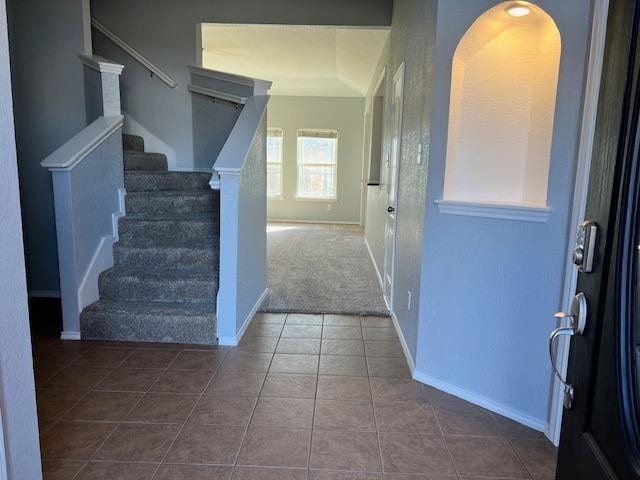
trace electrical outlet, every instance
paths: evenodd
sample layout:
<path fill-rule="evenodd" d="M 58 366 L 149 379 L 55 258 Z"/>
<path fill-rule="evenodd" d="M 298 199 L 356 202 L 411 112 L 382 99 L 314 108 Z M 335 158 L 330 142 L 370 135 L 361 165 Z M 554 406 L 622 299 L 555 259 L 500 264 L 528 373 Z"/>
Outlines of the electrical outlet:
<path fill-rule="evenodd" d="M 422 164 L 422 143 L 419 143 L 418 148 L 417 160 L 417 164 L 420 165 Z"/>
<path fill-rule="evenodd" d="M 411 309 L 412 298 L 412 294 L 411 291 L 408 291 L 408 299 L 407 310 L 410 311 Z"/>
<path fill-rule="evenodd" d="M 327 211 L 332 211 L 332 206 L 331 204 L 327 204 Z"/>

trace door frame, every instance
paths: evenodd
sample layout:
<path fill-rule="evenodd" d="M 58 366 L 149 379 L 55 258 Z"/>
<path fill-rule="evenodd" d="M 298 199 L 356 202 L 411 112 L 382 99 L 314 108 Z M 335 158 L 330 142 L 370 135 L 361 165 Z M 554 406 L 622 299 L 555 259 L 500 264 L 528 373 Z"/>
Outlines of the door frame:
<path fill-rule="evenodd" d="M 609 0 L 594 0 L 592 15 L 592 24 L 587 75 L 584 96 L 581 131 L 573 195 L 573 201 L 569 233 L 567 241 L 565 273 L 562 295 L 562 311 L 569 311 L 577 287 L 578 271 L 572 260 L 572 256 L 578 225 L 584 221 L 595 131 L 606 36 L 609 5 Z M 564 391 L 557 378 L 553 376 L 549 417 L 544 433 L 554 445 L 559 446 L 563 412 L 563 395 Z M 566 336 L 558 339 L 555 357 L 555 363 L 560 373 L 566 378 L 570 345 L 570 338 Z M 549 312 L 550 319 L 553 312 Z"/>
<path fill-rule="evenodd" d="M 395 187 L 395 195 L 396 209 L 393 222 L 394 226 L 391 242 L 391 259 L 386 258 L 389 253 L 386 243 L 386 229 L 387 215 L 385 212 L 385 250 L 383 270 L 383 297 L 388 306 L 389 311 L 393 313 L 394 289 L 395 278 L 396 248 L 398 213 L 398 202 L 399 188 L 398 190 L 402 153 L 402 142 L 403 120 L 404 104 L 405 70 L 405 61 L 403 60 L 394 74 L 392 78 L 391 87 L 391 102 L 395 96 L 394 87 L 397 79 L 402 76 L 401 87 L 401 100 L 399 112 L 398 127 L 398 154 L 396 170 Z M 386 281 L 388 261 L 390 264 L 390 289 L 388 299 L 385 294 L 384 287 Z M 386 180 L 390 183 L 389 169 L 390 163 L 386 170 Z M 386 157 L 392 155 L 393 151 L 386 151 Z M 391 140 L 389 143 L 389 150 L 391 147 Z M 393 129 L 394 125 L 388 126 Z"/>

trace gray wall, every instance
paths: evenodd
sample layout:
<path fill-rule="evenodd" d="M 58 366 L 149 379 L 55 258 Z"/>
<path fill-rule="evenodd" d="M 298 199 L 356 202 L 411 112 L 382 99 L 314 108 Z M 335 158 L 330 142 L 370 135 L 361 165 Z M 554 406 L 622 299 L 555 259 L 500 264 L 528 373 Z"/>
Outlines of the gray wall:
<path fill-rule="evenodd" d="M 77 55 L 85 50 L 85 35 L 83 17 L 83 0 L 62 0 L 54 2 L 43 0 L 8 0 L 10 37 L 17 145 L 27 260 L 29 291 L 58 292 L 59 285 L 52 189 L 50 173 L 39 165 L 43 159 L 86 126 L 83 68 Z"/>
<path fill-rule="evenodd" d="M 337 222 L 359 223 L 360 219 L 364 98 L 296 97 L 273 96 L 270 100 L 268 110 L 268 126 L 281 128 L 284 134 L 283 143 L 283 199 L 268 199 L 268 219 L 275 220 Z M 333 129 L 338 130 L 338 175 L 337 184 L 338 200 L 335 202 L 295 199 L 297 184 L 297 130 L 302 128 Z"/>
<path fill-rule="evenodd" d="M 415 361 L 418 330 L 418 301 L 420 286 L 424 209 L 426 195 L 427 159 L 423 158 L 422 165 L 417 164 L 418 144 L 428 145 L 431 127 L 430 116 L 432 92 L 436 11 L 436 1 L 405 0 L 395 2 L 392 25 L 386 60 L 382 62 L 378 69 L 386 68 L 386 88 L 385 103 L 390 104 L 393 75 L 404 61 L 405 75 L 401 156 L 399 170 L 399 180 L 397 214 L 396 263 L 395 268 L 393 310 L 411 355 Z M 383 174 L 382 187 L 368 187 L 366 237 L 380 271 L 383 275 L 384 245 L 384 219 L 386 215 L 386 195 L 387 181 Z M 384 150 L 389 150 L 389 137 L 386 131 Z M 412 304 L 410 310 L 408 304 L 408 292 L 412 292 Z M 378 80 L 379 74 L 375 74 L 374 83 Z M 370 91 L 369 102 L 374 92 Z"/>
<path fill-rule="evenodd" d="M 551 378 L 547 347 L 549 331 L 555 326 L 551 315 L 560 308 L 573 181 L 577 151 L 590 20 L 590 3 L 582 0 L 540 0 L 535 2 L 553 17 L 562 35 L 562 49 L 549 177 L 548 204 L 553 209 L 547 224 L 441 214 L 433 203 L 443 195 L 452 55 L 456 46 L 466 30 L 479 15 L 499 2 L 495 0 L 474 0 L 463 2 L 440 2 L 438 9 L 437 52 L 428 191 L 423 253 L 419 348 L 416 368 L 429 381 L 440 381 L 456 392 L 464 392 L 477 401 L 483 401 L 493 408 L 540 427 L 546 422 Z"/>
<path fill-rule="evenodd" d="M 0 303 L 3 309 L 0 325 L 0 414 L 0 457 L 3 443 L 8 476 L 12 479 L 41 479 L 41 473 L 33 371 L 31 352 L 23 246 L 18 185 L 16 150 L 14 134 L 5 1 L 0 0 L 0 153 L 0 203 L 4 207 L 0 224 L 0 264 L 2 268 L 0 279 Z"/>
<path fill-rule="evenodd" d="M 240 0 L 230 1 L 192 0 L 186 9 L 184 3 L 171 0 L 93 0 L 91 6 L 93 15 L 108 28 L 140 52 L 178 82 L 178 87 L 173 90 L 156 78 L 151 78 L 148 72 L 100 34 L 94 34 L 94 49 L 96 53 L 126 66 L 122 79 L 123 111 L 139 126 L 136 132 L 159 138 L 158 144 L 170 146 L 169 158 L 173 169 L 189 169 L 194 166 L 193 155 L 191 100 L 186 87 L 189 82 L 188 65 L 197 65 L 196 48 L 197 22 L 291 24 L 377 26 L 390 25 L 392 0 L 331 0 L 320 2 L 309 0 L 276 0 L 265 2 L 258 0 Z"/>

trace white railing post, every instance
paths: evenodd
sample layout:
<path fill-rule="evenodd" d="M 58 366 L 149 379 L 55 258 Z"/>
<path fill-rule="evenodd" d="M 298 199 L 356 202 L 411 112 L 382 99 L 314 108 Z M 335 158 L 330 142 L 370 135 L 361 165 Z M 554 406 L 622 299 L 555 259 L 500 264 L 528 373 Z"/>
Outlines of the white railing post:
<path fill-rule="evenodd" d="M 81 54 L 79 57 L 85 67 L 85 97 L 87 112 L 87 119 L 89 123 L 101 116 L 108 117 L 121 115 L 120 84 L 120 79 L 124 66 L 95 55 L 90 56 Z"/>

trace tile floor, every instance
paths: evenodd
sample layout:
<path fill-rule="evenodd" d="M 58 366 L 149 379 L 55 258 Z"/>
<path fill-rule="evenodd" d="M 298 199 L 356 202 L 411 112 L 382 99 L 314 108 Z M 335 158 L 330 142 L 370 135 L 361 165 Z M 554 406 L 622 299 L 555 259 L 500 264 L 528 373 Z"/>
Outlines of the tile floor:
<path fill-rule="evenodd" d="M 34 341 L 34 349 L 44 480 L 356 480 L 554 479 L 555 448 L 539 433 L 456 398 L 412 381 L 390 319 L 359 316 L 258 314 L 237 348 L 206 348 L 177 345 L 94 342 L 65 342 L 39 338 Z"/>

